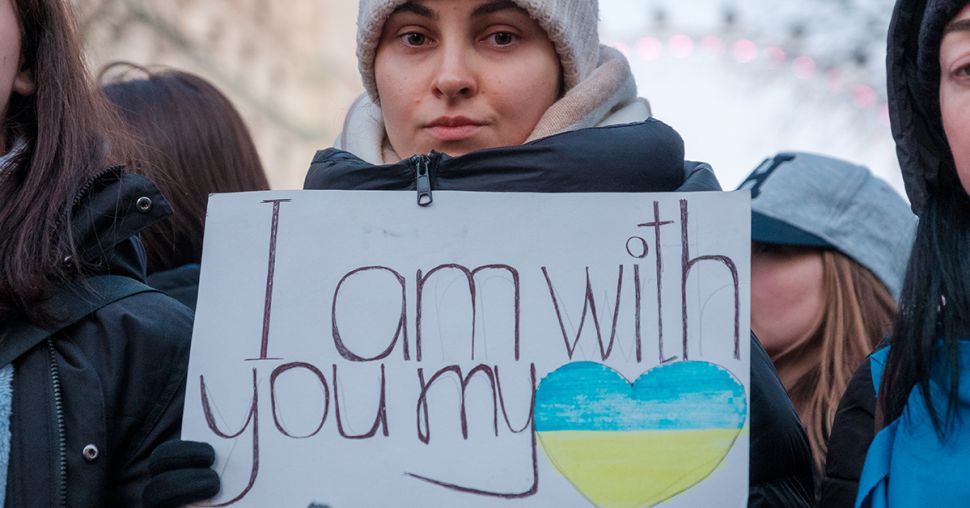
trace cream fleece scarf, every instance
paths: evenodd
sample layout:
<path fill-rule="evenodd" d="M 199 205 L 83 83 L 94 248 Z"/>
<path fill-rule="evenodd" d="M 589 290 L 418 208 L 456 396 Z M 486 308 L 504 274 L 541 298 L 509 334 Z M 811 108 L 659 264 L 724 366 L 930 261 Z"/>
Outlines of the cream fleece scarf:
<path fill-rule="evenodd" d="M 527 140 L 531 141 L 556 134 L 589 127 L 614 125 L 644 121 L 652 115 L 647 99 L 638 98 L 636 84 L 627 60 L 618 50 L 601 45 L 599 64 L 589 77 L 577 84 L 547 110 Z M 343 130 L 335 142 L 335 147 L 349 152 L 372 164 L 397 163 L 401 159 L 393 150 L 387 141 L 382 114 L 379 105 L 373 103 L 365 93 L 353 103 L 345 120 Z"/>

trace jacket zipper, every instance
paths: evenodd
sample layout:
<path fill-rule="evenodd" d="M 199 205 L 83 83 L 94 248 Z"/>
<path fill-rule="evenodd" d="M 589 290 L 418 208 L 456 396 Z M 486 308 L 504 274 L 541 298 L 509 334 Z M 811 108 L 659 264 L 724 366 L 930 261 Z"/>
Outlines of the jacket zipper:
<path fill-rule="evenodd" d="M 55 232 L 59 231 L 65 217 L 65 215 L 70 215 L 80 202 L 87 194 L 93 186 L 103 178 L 109 174 L 123 170 L 126 166 L 123 164 L 118 164 L 109 167 L 101 171 L 92 177 L 86 180 L 84 184 L 74 194 L 70 208 L 64 211 L 56 220 L 53 229 Z"/>
<path fill-rule="evenodd" d="M 78 205 L 81 199 L 83 199 L 94 185 L 107 175 L 125 169 L 125 164 L 116 164 L 101 171 L 86 181 L 75 194 L 72 203 L 72 210 Z"/>
<path fill-rule="evenodd" d="M 419 206 L 426 207 L 431 205 L 433 201 L 430 177 L 433 153 L 426 155 L 415 155 L 410 158 L 410 162 L 415 169 L 415 173 L 417 196 L 417 203 Z"/>
<path fill-rule="evenodd" d="M 56 362 L 55 350 L 52 339 L 47 339 L 48 351 L 48 362 L 53 392 L 53 401 L 57 439 L 57 478 L 55 498 L 57 507 L 67 507 L 67 457 L 64 414 L 59 371 Z"/>

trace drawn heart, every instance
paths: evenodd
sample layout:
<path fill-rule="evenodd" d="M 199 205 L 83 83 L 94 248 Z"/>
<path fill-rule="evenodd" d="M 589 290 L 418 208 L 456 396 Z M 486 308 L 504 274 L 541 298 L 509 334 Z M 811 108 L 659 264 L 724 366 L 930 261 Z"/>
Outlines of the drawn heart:
<path fill-rule="evenodd" d="M 602 364 L 585 362 L 567 364 L 546 376 L 537 390 L 535 404 L 535 428 L 543 450 L 560 473 L 594 504 L 600 507 L 631 507 L 652 506 L 670 499 L 698 484 L 710 475 L 728 454 L 744 426 L 747 414 L 747 402 L 743 385 L 726 369 L 707 362 L 687 361 L 660 366 L 645 373 L 632 384 L 618 372 Z"/>

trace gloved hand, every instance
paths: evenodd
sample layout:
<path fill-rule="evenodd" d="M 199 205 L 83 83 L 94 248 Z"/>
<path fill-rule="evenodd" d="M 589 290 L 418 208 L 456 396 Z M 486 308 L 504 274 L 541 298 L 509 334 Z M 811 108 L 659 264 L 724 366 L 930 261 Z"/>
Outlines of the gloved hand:
<path fill-rule="evenodd" d="M 151 477 L 143 493 L 143 503 L 146 508 L 175 508 L 214 497 L 220 490 L 220 480 L 217 473 L 211 468 L 215 458 L 214 450 L 211 445 L 201 442 L 174 440 L 162 444 L 155 449 L 149 459 L 149 469 Z"/>

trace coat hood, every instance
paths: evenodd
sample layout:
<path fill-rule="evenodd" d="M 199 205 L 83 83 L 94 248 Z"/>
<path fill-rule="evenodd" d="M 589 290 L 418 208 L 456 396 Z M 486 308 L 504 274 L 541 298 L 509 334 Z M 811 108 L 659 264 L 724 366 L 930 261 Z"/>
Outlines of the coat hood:
<path fill-rule="evenodd" d="M 955 175 L 955 167 L 942 125 L 939 98 L 939 48 L 944 27 L 967 2 L 959 0 L 897 0 L 889 29 L 887 55 L 887 79 L 890 120 L 906 190 L 915 213 L 921 213 L 929 197 L 939 185 L 946 185 L 947 175 Z"/>
<path fill-rule="evenodd" d="M 583 129 L 559 134 L 521 145 L 482 150 L 457 157 L 432 152 L 431 187 L 435 190 L 450 190 L 508 192 L 653 192 L 721 190 L 711 168 L 705 164 L 684 162 L 684 142 L 672 128 L 654 118 L 639 123 Z M 413 190 L 417 188 L 416 173 L 410 160 L 381 166 L 373 165 L 348 152 L 331 148 L 317 153 L 310 167 L 304 189 L 352 190 Z"/>

